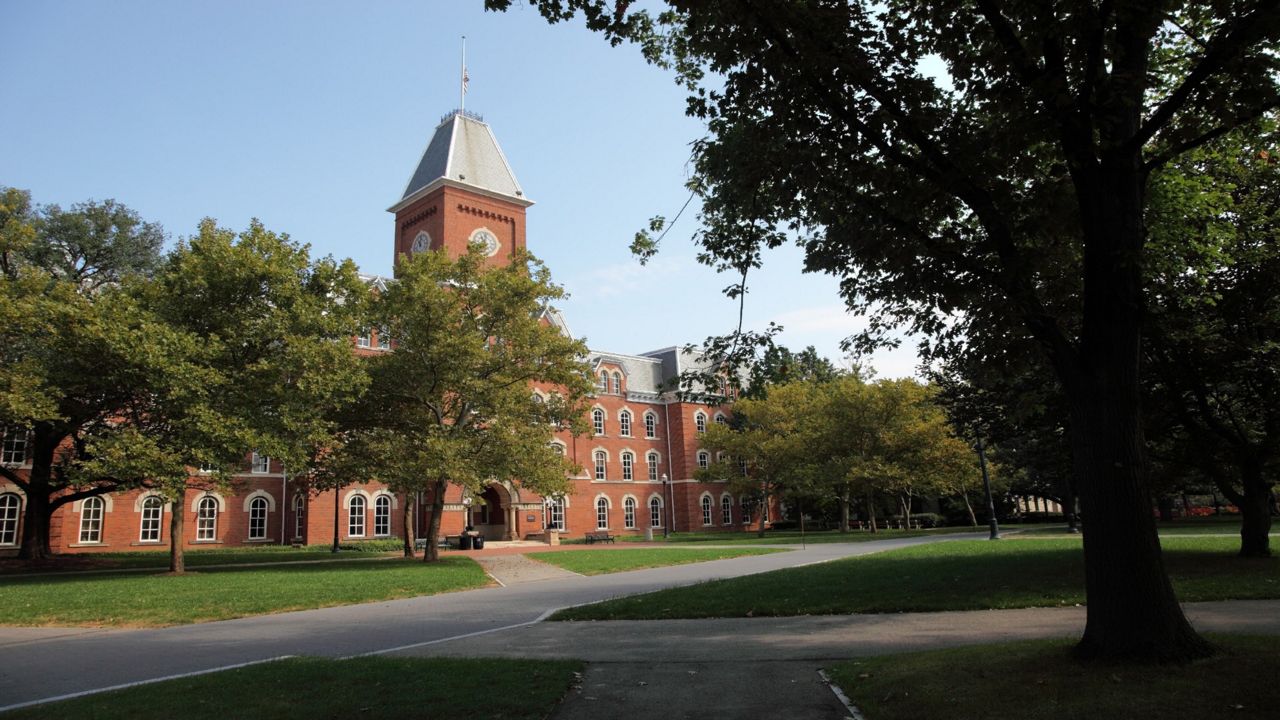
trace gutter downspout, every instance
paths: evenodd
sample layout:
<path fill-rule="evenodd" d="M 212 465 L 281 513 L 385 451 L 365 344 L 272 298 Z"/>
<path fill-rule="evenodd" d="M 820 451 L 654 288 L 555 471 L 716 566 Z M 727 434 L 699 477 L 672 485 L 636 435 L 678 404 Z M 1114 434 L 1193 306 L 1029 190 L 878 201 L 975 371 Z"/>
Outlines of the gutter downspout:
<path fill-rule="evenodd" d="M 287 512 L 290 506 L 287 493 L 288 482 L 287 477 L 287 469 L 282 466 L 282 491 L 280 521 L 280 534 L 281 538 L 280 543 L 283 547 L 286 543 Z"/>
<path fill-rule="evenodd" d="M 675 532 L 674 483 L 675 479 L 671 441 L 670 418 L 669 408 L 671 403 L 664 404 L 666 442 L 667 452 L 668 476 L 671 483 L 671 497 L 669 510 L 671 522 L 670 532 Z"/>

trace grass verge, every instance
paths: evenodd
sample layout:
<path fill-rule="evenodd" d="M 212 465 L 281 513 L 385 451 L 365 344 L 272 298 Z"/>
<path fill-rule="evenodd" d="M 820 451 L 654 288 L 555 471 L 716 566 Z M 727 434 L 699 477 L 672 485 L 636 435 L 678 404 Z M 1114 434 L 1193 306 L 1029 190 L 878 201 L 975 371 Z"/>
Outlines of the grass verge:
<path fill-rule="evenodd" d="M 166 720 L 177 717 L 192 720 L 311 718 L 501 718 L 505 720 L 540 720 L 546 717 L 566 692 L 583 666 L 578 661 L 483 659 L 401 658 L 368 657 L 345 660 L 296 658 L 188 678 L 178 679 L 19 710 L 5 716 L 12 719 L 79 718 L 95 720 Z"/>
<path fill-rule="evenodd" d="M 1258 720 L 1273 718 L 1280 701 L 1280 645 L 1273 637 L 1213 636 L 1221 651 L 1217 656 L 1185 666 L 1081 665 L 1069 657 L 1072 640 L 1035 641 L 931 651 L 842 662 L 831 669 L 831 676 L 869 720 L 914 720 L 925 717 L 964 720 L 1019 718 L 1027 720 L 1077 720 L 1083 718 L 1142 718 L 1146 720 L 1197 720 L 1216 717 Z"/>
<path fill-rule="evenodd" d="M 672 534 L 666 538 L 656 535 L 652 541 L 675 544 L 698 543 L 746 545 L 761 544 L 816 544 L 862 542 L 910 537 L 918 537 L 971 532 L 986 532 L 986 527 L 957 526 L 922 530 L 901 530 L 895 529 L 881 530 L 875 533 L 865 530 L 854 530 L 845 534 L 834 530 L 807 532 L 802 536 L 798 530 L 766 531 L 765 537 L 761 538 L 754 532 L 684 532 Z M 644 535 L 623 535 L 618 538 L 624 542 L 646 542 Z M 584 542 L 580 537 L 563 542 Z"/>
<path fill-rule="evenodd" d="M 245 548 L 207 549 L 188 550 L 184 553 L 186 566 L 190 568 L 220 565 L 324 561 L 331 560 L 366 559 L 401 552 L 402 542 L 396 539 L 343 543 L 339 554 L 332 554 L 330 545 L 315 545 L 299 547 L 269 545 Z M 169 553 L 165 550 L 110 553 L 81 553 L 59 554 L 46 561 L 35 562 L 6 559 L 0 562 L 0 575 L 74 571 L 169 568 Z"/>
<path fill-rule="evenodd" d="M 415 560 L 376 560 L 204 570 L 179 576 L 163 574 L 75 574 L 8 578 L 0 586 L 0 606 L 6 610 L 0 623 L 11 625 L 76 625 L 148 627 L 228 619 L 236 617 L 427 595 L 484 586 L 490 581 L 474 560 L 451 556 L 431 565 Z"/>
<path fill-rule="evenodd" d="M 915 546 L 866 556 L 671 589 L 564 610 L 551 617 L 558 620 L 593 620 L 771 616 L 993 609 L 1069 605 L 1084 602 L 1083 553 L 1078 539 L 958 541 Z M 1165 562 L 1179 598 L 1184 601 L 1280 598 L 1280 557 L 1247 560 L 1235 556 L 1238 540 L 1219 537 L 1165 538 Z"/>
<path fill-rule="evenodd" d="M 738 557 L 768 554 L 787 550 L 771 548 L 623 548 L 564 552 L 546 552 L 528 553 L 527 557 L 554 565 L 584 575 L 596 575 Z"/>

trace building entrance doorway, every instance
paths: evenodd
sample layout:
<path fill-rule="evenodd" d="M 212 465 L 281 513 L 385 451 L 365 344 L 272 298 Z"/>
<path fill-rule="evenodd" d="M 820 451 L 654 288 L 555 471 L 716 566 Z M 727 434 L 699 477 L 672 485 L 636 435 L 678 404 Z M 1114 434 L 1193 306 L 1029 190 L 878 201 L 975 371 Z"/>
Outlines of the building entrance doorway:
<path fill-rule="evenodd" d="M 513 506 L 510 492 L 504 486 L 495 483 L 487 486 L 483 493 L 476 497 L 476 501 L 471 510 L 471 524 L 488 540 L 513 540 L 519 538 L 518 517 Z"/>

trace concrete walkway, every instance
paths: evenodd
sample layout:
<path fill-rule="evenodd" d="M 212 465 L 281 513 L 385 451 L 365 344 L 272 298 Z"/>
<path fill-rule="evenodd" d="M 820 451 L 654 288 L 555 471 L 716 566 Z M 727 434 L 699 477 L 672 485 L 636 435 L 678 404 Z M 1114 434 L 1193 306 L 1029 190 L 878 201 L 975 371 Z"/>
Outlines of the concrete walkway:
<path fill-rule="evenodd" d="M 554 565 L 530 559 L 521 554 L 512 554 L 508 555 L 493 555 L 474 558 L 495 581 L 504 586 L 509 586 L 518 584 L 575 578 L 581 575 Z"/>

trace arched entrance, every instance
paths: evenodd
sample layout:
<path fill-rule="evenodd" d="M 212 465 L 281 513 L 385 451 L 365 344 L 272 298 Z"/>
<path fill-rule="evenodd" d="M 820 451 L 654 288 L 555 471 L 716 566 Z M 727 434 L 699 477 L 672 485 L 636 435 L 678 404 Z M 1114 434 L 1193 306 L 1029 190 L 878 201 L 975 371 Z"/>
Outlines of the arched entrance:
<path fill-rule="evenodd" d="M 499 483 L 490 483 L 478 497 L 472 508 L 472 525 L 488 540 L 514 540 L 519 537 L 518 518 L 510 489 Z"/>

